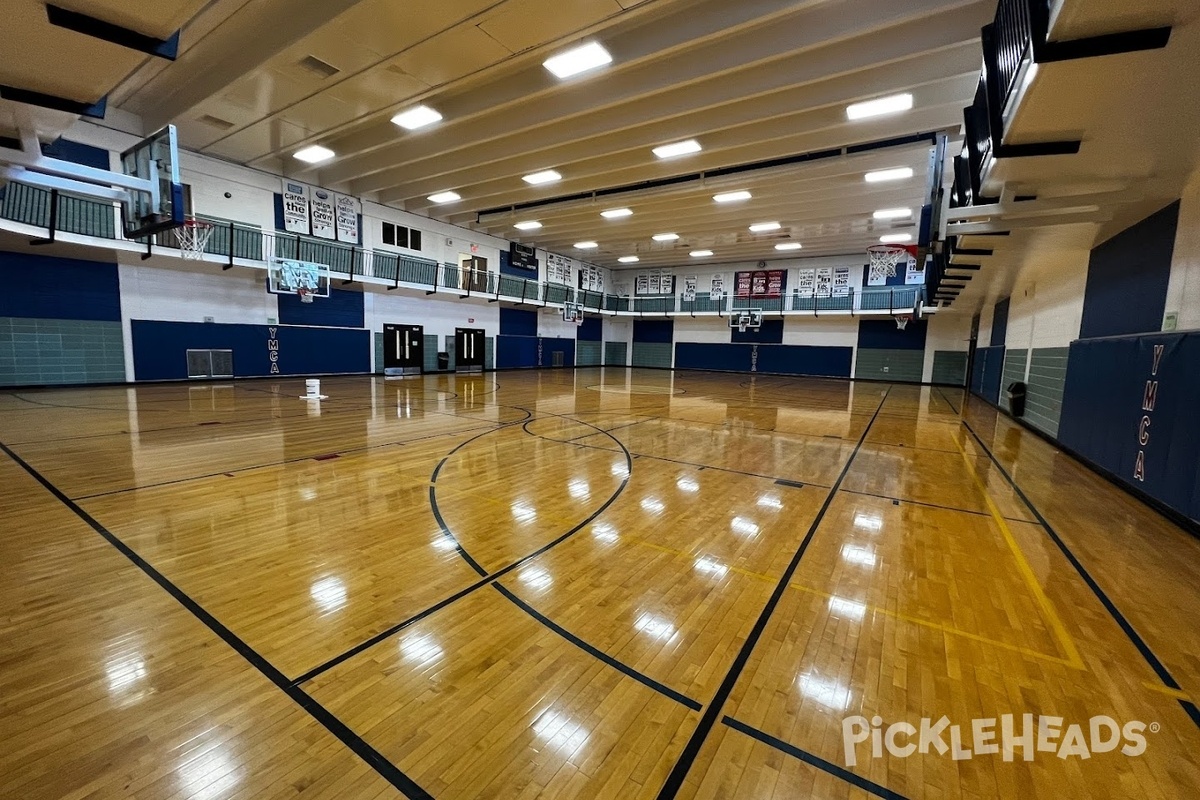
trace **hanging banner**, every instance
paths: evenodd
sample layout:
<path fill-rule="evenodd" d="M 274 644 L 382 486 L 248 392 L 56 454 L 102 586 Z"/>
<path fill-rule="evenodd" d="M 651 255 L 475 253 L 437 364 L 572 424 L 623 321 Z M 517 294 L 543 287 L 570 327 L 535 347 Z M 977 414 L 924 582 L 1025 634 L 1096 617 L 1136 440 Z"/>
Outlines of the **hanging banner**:
<path fill-rule="evenodd" d="M 648 293 L 652 295 L 656 295 L 660 293 L 660 273 L 654 272 L 649 274 L 648 278 L 649 282 Z"/>
<path fill-rule="evenodd" d="M 835 267 L 833 275 L 833 285 L 832 294 L 836 297 L 844 297 L 849 295 L 850 291 L 850 267 Z"/>
<path fill-rule="evenodd" d="M 713 275 L 711 281 L 710 298 L 718 301 L 723 299 L 725 291 L 723 274 Z"/>
<path fill-rule="evenodd" d="M 697 292 L 698 278 L 697 276 L 685 276 L 684 280 L 685 284 L 683 292 L 683 299 L 690 302 L 695 301 Z"/>
<path fill-rule="evenodd" d="M 337 240 L 356 245 L 360 243 L 359 217 L 361 213 L 361 201 L 356 198 L 335 193 Z M 476 252 L 476 246 L 472 245 L 472 252 Z"/>
<path fill-rule="evenodd" d="M 751 293 L 752 281 L 752 273 L 748 272 L 739 272 L 734 275 L 735 291 L 736 297 L 749 297 Z"/>
<path fill-rule="evenodd" d="M 734 277 L 737 297 L 772 298 L 782 297 L 786 290 L 787 270 L 761 270 L 750 272 L 737 272 Z"/>
<path fill-rule="evenodd" d="M 337 234 L 336 209 L 332 193 L 320 188 L 310 188 L 310 197 L 311 234 L 322 239 L 335 239 Z"/>
<path fill-rule="evenodd" d="M 645 273 L 636 276 L 635 293 L 638 295 L 642 295 L 649 294 L 649 275 Z"/>
<path fill-rule="evenodd" d="M 921 264 L 919 270 L 917 261 L 915 257 L 910 256 L 907 265 L 905 280 L 905 285 L 923 285 L 925 282 L 925 276 L 924 263 Z"/>
<path fill-rule="evenodd" d="M 832 295 L 833 275 L 833 269 L 829 267 L 816 268 L 816 295 L 820 297 L 828 297 Z"/>
<path fill-rule="evenodd" d="M 284 179 L 282 183 L 283 213 L 284 231 L 306 235 L 310 233 L 309 186 Z"/>
<path fill-rule="evenodd" d="M 803 297 L 810 297 L 814 296 L 816 287 L 816 273 L 814 268 L 798 269 L 798 282 L 797 287 L 799 295 Z"/>

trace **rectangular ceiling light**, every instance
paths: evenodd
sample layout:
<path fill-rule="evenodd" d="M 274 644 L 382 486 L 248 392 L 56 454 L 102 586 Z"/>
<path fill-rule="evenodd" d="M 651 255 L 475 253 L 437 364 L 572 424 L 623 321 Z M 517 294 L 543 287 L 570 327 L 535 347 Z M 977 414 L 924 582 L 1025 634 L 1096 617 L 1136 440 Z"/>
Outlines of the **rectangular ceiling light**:
<path fill-rule="evenodd" d="M 913 107 L 913 95 L 905 93 L 849 105 L 846 110 L 847 116 L 850 120 L 857 120 L 909 110 Z"/>
<path fill-rule="evenodd" d="M 435 110 L 424 105 L 420 105 L 391 117 L 391 122 L 408 130 L 417 130 L 442 120 L 442 115 Z"/>
<path fill-rule="evenodd" d="M 599 246 L 597 242 L 591 241 L 587 241 L 583 242 L 579 242 L 574 245 L 574 248 L 582 250 L 586 250 L 597 249 Z"/>
<path fill-rule="evenodd" d="M 725 203 L 741 201 L 752 199 L 752 194 L 748 191 L 743 190 L 733 192 L 718 194 L 713 197 L 714 201 L 721 203 Z"/>
<path fill-rule="evenodd" d="M 866 183 L 877 183 L 908 179 L 913 177 L 914 173 L 914 169 L 907 167 L 868 172 L 865 176 Z"/>
<path fill-rule="evenodd" d="M 694 258 L 699 258 L 712 256 L 714 254 L 712 250 L 695 250 L 690 253 L 690 256 Z"/>
<path fill-rule="evenodd" d="M 631 216 L 633 213 L 631 209 L 627 208 L 620 208 L 602 211 L 601 216 L 607 219 L 617 219 Z"/>
<path fill-rule="evenodd" d="M 514 227 L 519 230 L 525 231 L 532 230 L 536 230 L 542 228 L 542 223 L 535 221 L 524 221 L 515 224 Z"/>
<path fill-rule="evenodd" d="M 674 233 L 664 233 L 655 235 L 652 237 L 654 241 L 661 242 L 668 242 L 677 240 L 680 238 L 678 234 Z"/>
<path fill-rule="evenodd" d="M 457 193 L 453 191 L 445 191 L 430 196 L 426 199 L 435 204 L 443 204 L 461 201 L 461 196 Z"/>
<path fill-rule="evenodd" d="M 891 208 L 889 209 L 883 209 L 875 211 L 873 215 L 874 219 L 879 220 L 884 220 L 908 218 L 912 216 L 912 208 Z"/>
<path fill-rule="evenodd" d="M 749 230 L 754 233 L 760 233 L 780 230 L 782 226 L 780 222 L 767 222 L 765 223 L 760 223 L 749 226 Z"/>
<path fill-rule="evenodd" d="M 619 263 L 636 263 L 640 261 L 640 258 L 637 256 L 625 256 L 618 259 Z"/>
<path fill-rule="evenodd" d="M 653 152 L 655 156 L 661 159 L 668 159 L 699 152 L 703 149 L 696 140 L 687 140 L 679 142 L 665 145 L 654 148 Z"/>
<path fill-rule="evenodd" d="M 323 162 L 332 159 L 335 155 L 334 151 L 318 145 L 311 145 L 294 153 L 294 158 L 310 164 L 314 164 Z"/>
<path fill-rule="evenodd" d="M 902 234 L 889 234 L 880 237 L 880 242 L 884 244 L 897 244 L 910 242 L 912 239 L 912 235 L 907 233 Z"/>
<path fill-rule="evenodd" d="M 552 57 L 542 63 L 544 67 L 560 79 L 565 79 L 599 67 L 611 63 L 613 58 L 604 47 L 594 42 L 573 49 Z"/>
<path fill-rule="evenodd" d="M 557 182 L 562 179 L 562 175 L 554 170 L 545 170 L 536 173 L 524 176 L 523 180 L 532 185 L 539 185 Z"/>
<path fill-rule="evenodd" d="M 774 248 L 778 251 L 794 251 L 802 249 L 802 244 L 795 242 L 778 243 Z"/>

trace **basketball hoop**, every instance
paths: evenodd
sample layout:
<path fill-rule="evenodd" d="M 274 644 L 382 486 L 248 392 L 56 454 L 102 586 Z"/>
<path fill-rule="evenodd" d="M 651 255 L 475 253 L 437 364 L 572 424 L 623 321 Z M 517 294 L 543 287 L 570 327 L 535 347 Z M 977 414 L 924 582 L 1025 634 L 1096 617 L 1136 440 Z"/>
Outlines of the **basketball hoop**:
<path fill-rule="evenodd" d="M 314 298 L 310 290 L 304 287 L 297 289 L 297 295 L 302 303 L 314 303 Z"/>
<path fill-rule="evenodd" d="M 897 274 L 896 268 L 901 260 L 909 255 L 910 251 L 907 247 L 891 245 L 875 245 L 867 248 L 870 260 L 869 271 L 869 278 L 873 281 L 884 280 Z"/>
<path fill-rule="evenodd" d="M 183 224 L 175 229 L 175 234 L 181 253 L 181 257 L 186 260 L 202 260 L 205 248 L 215 228 L 212 223 L 192 217 L 188 217 Z"/>
<path fill-rule="evenodd" d="M 895 320 L 898 329 L 902 331 L 905 330 L 912 318 L 912 314 L 896 315 Z"/>

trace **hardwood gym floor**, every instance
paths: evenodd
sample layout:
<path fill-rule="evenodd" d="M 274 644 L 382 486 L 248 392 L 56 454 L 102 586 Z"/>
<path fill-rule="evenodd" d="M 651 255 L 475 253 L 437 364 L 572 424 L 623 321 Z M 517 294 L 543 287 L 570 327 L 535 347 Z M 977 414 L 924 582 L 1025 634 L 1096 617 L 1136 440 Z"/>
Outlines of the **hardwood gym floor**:
<path fill-rule="evenodd" d="M 1200 542 L 962 391 L 865 383 L 612 369 L 391 380 L 325 379 L 319 410 L 301 401 L 303 380 L 0 393 L 0 625 L 0 796 L 15 798 L 384 798 L 654 797 L 719 798 L 1144 798 L 1200 797 L 1200 628 Z M 854 714 L 913 724 L 946 716 L 970 739 L 972 721 L 1007 714 L 1064 717 L 1063 727 L 1101 715 L 1148 725 L 1144 755 L 1097 752 L 1088 757 L 918 754 L 873 758 L 867 742 L 847 766 L 841 722 Z"/>

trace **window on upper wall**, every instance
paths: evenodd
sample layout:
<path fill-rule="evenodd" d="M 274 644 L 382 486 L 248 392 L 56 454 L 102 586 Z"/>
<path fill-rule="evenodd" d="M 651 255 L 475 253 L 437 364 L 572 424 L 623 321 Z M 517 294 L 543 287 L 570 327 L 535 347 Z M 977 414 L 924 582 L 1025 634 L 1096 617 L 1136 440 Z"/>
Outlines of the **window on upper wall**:
<path fill-rule="evenodd" d="M 382 222 L 382 240 L 383 244 L 420 251 L 422 243 L 422 235 L 420 231 L 391 223 Z"/>

